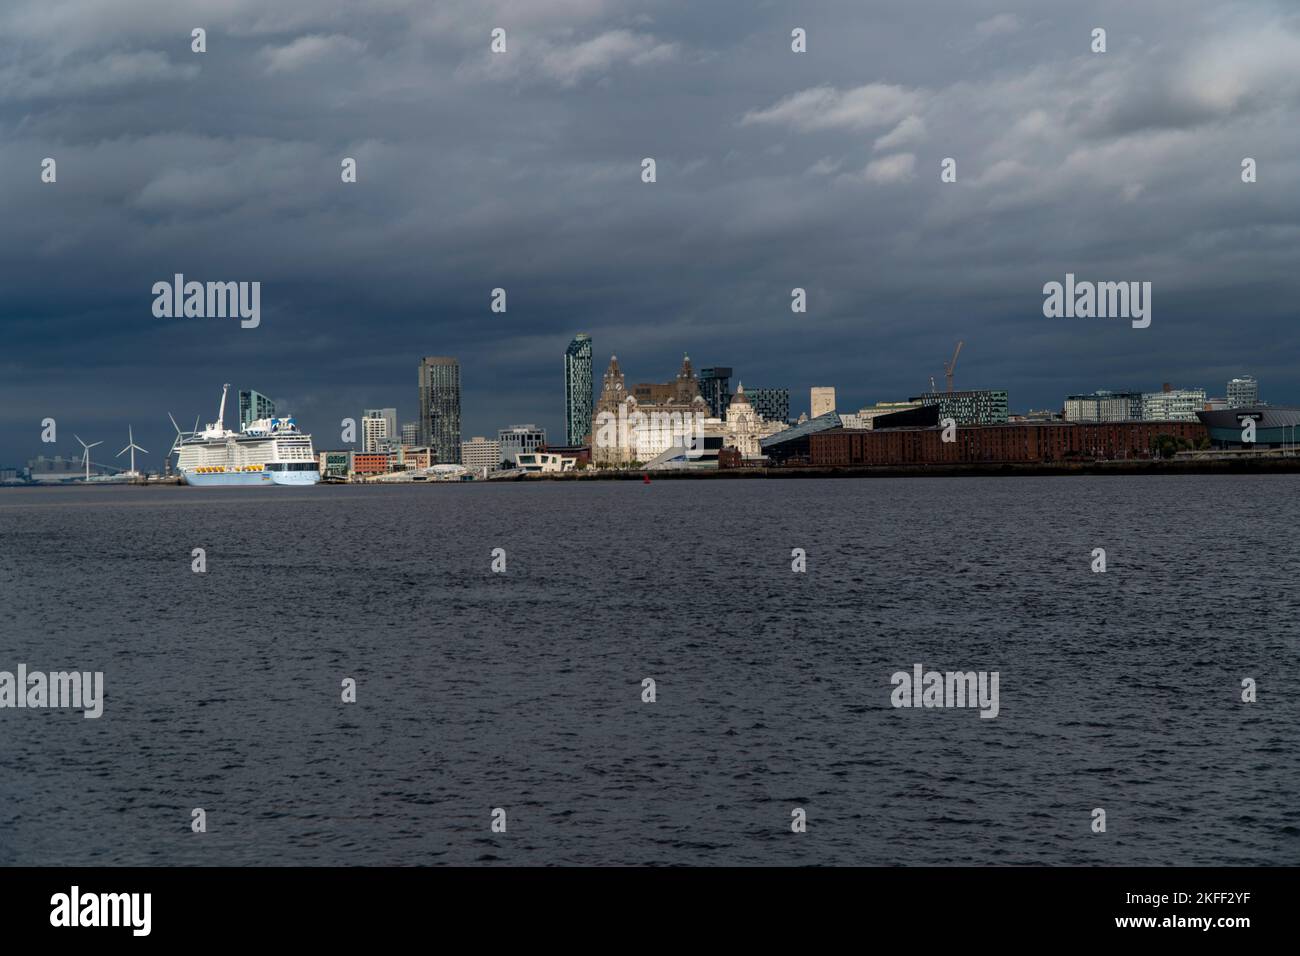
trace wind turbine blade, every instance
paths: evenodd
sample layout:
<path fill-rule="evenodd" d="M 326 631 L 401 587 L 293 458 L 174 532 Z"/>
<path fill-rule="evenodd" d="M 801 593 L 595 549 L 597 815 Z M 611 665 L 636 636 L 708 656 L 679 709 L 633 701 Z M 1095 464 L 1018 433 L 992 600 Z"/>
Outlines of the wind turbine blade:
<path fill-rule="evenodd" d="M 134 446 L 137 450 L 143 453 L 149 453 L 147 450 L 139 446 Z"/>
<path fill-rule="evenodd" d="M 178 434 L 181 434 L 181 430 L 173 417 L 169 411 L 168 416 L 175 429 Z"/>
<path fill-rule="evenodd" d="M 116 454 L 115 457 L 119 457 L 123 454 L 130 450 L 131 446 L 129 444 Z"/>

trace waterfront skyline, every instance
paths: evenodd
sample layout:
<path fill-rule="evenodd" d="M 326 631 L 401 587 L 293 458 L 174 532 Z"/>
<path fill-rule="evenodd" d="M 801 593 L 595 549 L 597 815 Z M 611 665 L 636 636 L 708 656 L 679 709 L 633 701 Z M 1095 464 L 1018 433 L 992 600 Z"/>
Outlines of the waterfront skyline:
<path fill-rule="evenodd" d="M 1188 415 L 1202 409 L 1238 407 L 1245 396 L 1259 400 L 1259 382 L 1255 376 L 1248 374 L 1230 379 L 1221 393 L 1200 386 L 1174 388 L 1167 382 L 1157 389 L 1128 392 L 1098 388 L 1086 394 L 1067 395 L 1042 409 L 1021 408 L 1008 401 L 1007 390 L 956 389 L 950 397 L 940 390 L 928 396 L 963 424 L 1004 421 L 1021 416 L 1041 417 L 1044 412 L 1066 421 L 1158 421 L 1195 420 Z M 400 429 L 417 433 L 403 438 L 392 437 L 393 444 L 429 446 L 428 432 L 442 431 L 441 443 L 453 453 L 443 455 L 443 462 L 459 464 L 466 439 L 461 433 L 460 365 L 455 357 L 427 356 L 420 360 L 416 404 L 420 408 L 421 421 L 409 423 Z M 856 408 L 836 402 L 834 386 L 814 386 L 809 389 L 809 410 L 801 413 L 797 401 L 791 406 L 787 388 L 754 388 L 747 393 L 755 399 L 754 408 L 763 421 L 793 424 L 802 418 L 817 418 L 819 400 L 822 412 L 838 411 L 846 428 L 872 427 L 858 420 L 883 406 L 897 404 L 893 399 L 879 399 Z M 356 440 L 317 441 L 322 452 L 340 448 L 362 454 L 375 451 L 384 439 L 374 429 L 383 424 L 383 435 L 399 436 L 397 407 L 364 409 L 360 418 L 341 419 L 342 434 L 354 433 Z M 733 370 L 729 368 L 693 370 L 687 355 L 675 382 L 640 384 L 627 390 L 679 390 L 685 373 L 691 375 L 695 394 L 705 396 L 713 373 L 723 373 L 723 383 Z M 573 405 L 574 347 L 581 344 L 584 366 L 590 361 L 591 338 L 580 332 L 565 349 L 563 374 L 566 439 Z M 533 430 L 538 437 L 526 446 L 535 450 L 545 446 L 546 426 L 513 424 L 497 429 L 500 449 L 507 446 L 507 433 Z M 1097 404 L 1104 397 L 1136 400 L 1136 407 L 1118 414 L 1109 408 L 1106 413 L 1081 411 L 1080 402 Z M 255 391 L 239 390 L 239 427 L 243 426 L 250 395 L 269 407 L 268 415 L 277 413 L 273 402 Z M 966 402 L 993 403 L 987 414 L 948 405 L 958 399 Z M 23 460 L 29 464 L 38 457 L 47 460 L 68 456 L 47 445 L 39 454 Z M 113 464 L 91 462 L 97 474 L 121 470 Z M 427 421 L 430 408 L 441 409 L 442 425 Z M 141 470 L 161 473 L 168 467 L 168 453 L 154 467 Z M 22 468 L 21 463 L 8 464 L 0 460 L 0 468 Z M 617 357 L 612 355 L 610 368 L 619 371 Z M 905 404 L 914 404 L 926 395 L 910 397 Z M 778 406 L 788 411 L 784 416 L 772 410 Z M 727 418 L 725 408 L 716 418 Z M 1262 405 L 1280 405 L 1263 400 Z M 332 429 L 323 434 L 332 439 Z M 593 405 L 585 411 L 589 419 Z M 657 401 L 647 393 L 645 400 Z M 1190 404 L 1186 396 L 1197 397 Z M 724 404 L 734 396 L 726 395 Z"/>
<path fill-rule="evenodd" d="M 1016 408 L 1054 406 L 1065 393 L 1170 382 L 1206 385 L 1253 372 L 1276 403 L 1300 400 L 1291 313 L 1300 291 L 1291 223 L 1299 216 L 1300 90 L 1291 68 L 1300 38 L 1295 10 L 1262 0 L 1227 13 L 1207 3 L 1100 4 L 1044 14 L 1036 3 L 858 6 L 833 2 L 798 11 L 665 2 L 640 19 L 620 3 L 396 6 L 362 24 L 324 5 L 287 2 L 259 20 L 243 2 L 216 11 L 180 2 L 148 18 L 102 16 L 91 5 L 10 5 L 0 16 L 12 76 L 0 101 L 0 190 L 8 213 L 0 240 L 5 348 L 0 379 L 0 462 L 16 463 L 40 452 L 40 420 L 107 437 L 132 424 L 145 448 L 169 444 L 168 410 L 188 425 L 225 380 L 257 387 L 319 432 L 369 405 L 406 407 L 412 356 L 456 354 L 464 371 L 462 438 L 523 420 L 565 434 L 556 358 L 579 328 L 598 342 L 597 364 L 617 352 L 635 378 L 654 376 L 688 351 L 700 367 L 731 366 L 739 380 L 805 395 L 813 385 L 833 385 L 846 408 L 921 393 L 962 339 L 957 388 L 1006 387 Z M 1043 317 L 1041 287 L 1064 276 L 1153 282 L 1152 326 Z M 179 271 L 201 280 L 261 281 L 260 324 L 154 317 L 149 287 Z M 518 57 L 487 59 L 484 23 L 498 19 L 513 31 Z M 202 58 L 189 52 L 188 32 L 201 18 L 213 42 Z M 1109 28 L 1110 50 L 1093 56 L 1086 41 L 1097 22 Z M 808 54 L 789 52 L 792 17 L 809 32 Z M 339 183 L 340 157 L 358 158 L 358 182 Z M 939 161 L 957 157 L 959 181 L 940 184 Z M 790 313 L 791 288 L 807 289 L 808 313 Z M 1240 182 L 1242 156 L 1259 161 L 1258 182 Z M 58 182 L 40 182 L 40 159 L 58 159 Z M 658 158 L 657 182 L 640 182 L 642 157 Z M 496 287 L 509 291 L 507 312 L 489 309 Z"/>

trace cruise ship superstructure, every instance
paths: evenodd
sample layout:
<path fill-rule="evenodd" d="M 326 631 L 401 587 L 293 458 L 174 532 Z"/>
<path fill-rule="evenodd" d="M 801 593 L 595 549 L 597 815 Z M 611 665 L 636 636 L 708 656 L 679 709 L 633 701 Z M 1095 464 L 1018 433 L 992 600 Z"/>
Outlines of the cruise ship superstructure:
<path fill-rule="evenodd" d="M 229 384 L 225 384 L 217 421 L 190 432 L 182 432 L 172 419 L 178 435 L 172 451 L 177 454 L 177 472 L 186 484 L 198 486 L 270 485 L 313 485 L 320 480 L 319 467 L 310 436 L 299 431 L 293 418 L 267 418 L 249 422 L 238 433 L 225 427 L 224 416 Z"/>

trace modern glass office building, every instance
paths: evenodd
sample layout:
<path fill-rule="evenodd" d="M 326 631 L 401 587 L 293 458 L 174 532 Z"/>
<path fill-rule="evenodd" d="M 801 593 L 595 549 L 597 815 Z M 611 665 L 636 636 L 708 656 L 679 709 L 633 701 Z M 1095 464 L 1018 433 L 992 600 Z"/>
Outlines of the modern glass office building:
<path fill-rule="evenodd" d="M 1008 394 L 1006 390 L 973 390 L 946 392 L 932 392 L 912 397 L 908 401 L 939 405 L 939 418 L 953 418 L 958 425 L 997 424 L 1007 423 L 1009 415 Z"/>
<path fill-rule="evenodd" d="M 452 357 L 428 356 L 421 360 L 418 370 L 419 379 L 420 443 L 433 449 L 439 464 L 460 464 L 461 448 L 461 386 L 458 360 Z"/>
<path fill-rule="evenodd" d="M 565 355 L 565 382 L 566 442 L 573 446 L 584 444 L 592 431 L 593 403 L 593 347 L 590 335 L 579 332 L 567 347 Z"/>

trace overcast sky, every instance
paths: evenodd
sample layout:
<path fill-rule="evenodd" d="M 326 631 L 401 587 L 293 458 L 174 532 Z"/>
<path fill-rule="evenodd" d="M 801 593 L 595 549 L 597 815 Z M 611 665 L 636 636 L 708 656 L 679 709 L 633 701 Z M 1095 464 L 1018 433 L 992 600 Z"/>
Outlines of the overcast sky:
<path fill-rule="evenodd" d="M 1060 406 L 1067 392 L 1176 383 L 1222 395 L 1229 376 L 1256 373 L 1265 401 L 1300 401 L 1296 304 L 1300 277 L 1300 5 L 1282 2 L 961 0 L 787 2 L 562 0 L 120 0 L 9 0 L 0 7 L 0 465 L 78 448 L 71 433 L 120 448 L 130 422 L 155 469 L 171 439 L 168 410 L 186 425 L 213 418 L 223 381 L 269 393 L 315 433 L 317 448 L 339 447 L 338 421 L 371 406 L 396 406 L 402 422 L 417 418 L 416 368 L 420 355 L 454 355 L 462 361 L 464 438 L 531 421 L 563 441 L 563 350 L 576 331 L 594 336 L 596 381 L 614 352 L 631 382 L 670 380 L 686 352 L 698 367 L 729 364 L 747 386 L 789 386 L 793 414 L 807 410 L 810 385 L 835 385 L 842 411 L 923 391 L 962 338 L 957 387 L 1007 387 L 1014 410 Z M 151 285 L 180 272 L 191 280 L 261 281 L 261 327 L 243 330 L 236 320 L 155 318 Z M 1044 317 L 1042 286 L 1070 272 L 1082 279 L 1153 282 L 1152 323 Z M 41 418 L 58 420 L 58 445 L 39 443 Z M 807 288 L 808 314 L 791 314 L 790 289 Z M 358 183 L 340 182 L 340 160 L 358 159 Z M 492 288 L 507 289 L 508 313 L 489 311 Z M 1242 157 L 1258 161 L 1258 183 L 1241 182 Z M 207 29 L 207 53 L 190 52 L 192 28 Z M 1107 53 L 1090 52 L 1092 28 L 1107 29 Z M 957 183 L 939 181 L 943 158 L 957 159 Z M 506 30 L 507 53 L 489 52 L 492 28 Z M 57 160 L 57 183 L 40 182 L 42 158 Z M 642 158 L 657 160 L 657 183 L 641 182 Z M 807 53 L 790 51 L 794 27 L 807 30 Z"/>

